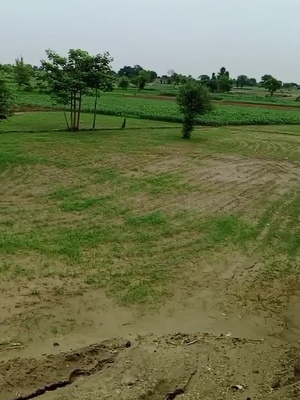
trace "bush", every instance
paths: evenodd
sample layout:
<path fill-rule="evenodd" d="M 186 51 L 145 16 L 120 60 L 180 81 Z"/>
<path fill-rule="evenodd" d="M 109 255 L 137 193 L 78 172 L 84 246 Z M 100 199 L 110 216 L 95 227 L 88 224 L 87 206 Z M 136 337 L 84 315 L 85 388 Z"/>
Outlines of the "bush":
<path fill-rule="evenodd" d="M 201 85 L 198 83 L 188 83 L 180 88 L 179 93 L 177 97 L 177 102 L 179 106 L 180 110 L 184 117 L 183 120 L 183 139 L 189 139 L 196 123 L 196 117 L 200 115 L 204 115 L 212 110 L 212 99 L 209 90 L 205 85 Z"/>
<path fill-rule="evenodd" d="M 12 115 L 13 112 L 14 102 L 13 96 L 6 83 L 3 79 L 0 79 L 0 121 L 7 118 Z"/>

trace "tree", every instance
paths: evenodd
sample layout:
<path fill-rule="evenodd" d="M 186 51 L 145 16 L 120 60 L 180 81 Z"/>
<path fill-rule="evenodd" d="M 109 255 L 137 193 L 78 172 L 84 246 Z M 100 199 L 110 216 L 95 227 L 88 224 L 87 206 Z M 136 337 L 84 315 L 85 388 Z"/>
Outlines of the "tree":
<path fill-rule="evenodd" d="M 146 83 L 148 83 L 150 79 L 149 72 L 145 70 L 141 70 L 135 78 L 133 78 L 132 83 L 134 83 L 138 89 L 138 91 L 140 91 L 144 89 L 146 85 Z"/>
<path fill-rule="evenodd" d="M 118 82 L 118 87 L 123 90 L 127 90 L 130 84 L 130 83 L 129 79 L 125 76 L 122 76 Z"/>
<path fill-rule="evenodd" d="M 88 57 L 86 66 L 87 72 L 85 78 L 87 86 L 93 90 L 93 95 L 95 96 L 94 109 L 93 124 L 92 129 L 95 130 L 96 124 L 97 107 L 99 96 L 100 91 L 108 92 L 113 90 L 113 83 L 115 79 L 115 74 L 112 69 L 110 65 L 113 60 L 108 53 L 104 53 L 103 55 L 99 54 L 93 57 Z"/>
<path fill-rule="evenodd" d="M 262 76 L 260 84 L 262 86 L 264 86 L 266 82 L 272 78 L 274 78 L 270 75 L 268 74 L 264 74 L 266 75 Z"/>
<path fill-rule="evenodd" d="M 43 73 L 41 78 L 47 86 L 43 89 L 54 98 L 57 103 L 70 107 L 70 123 L 68 126 L 71 131 L 75 131 L 79 130 L 83 95 L 92 92 L 95 97 L 95 106 L 96 108 L 99 91 L 112 90 L 113 74 L 110 64 L 113 60 L 107 52 L 102 55 L 91 56 L 88 52 L 79 49 L 75 50 L 69 50 L 67 57 L 60 56 L 55 52 L 51 50 L 46 51 L 48 61 L 42 61 Z"/>
<path fill-rule="evenodd" d="M 163 75 L 164 81 L 169 84 L 177 85 L 186 83 L 186 76 L 185 78 L 182 74 L 178 74 L 175 70 L 172 69 L 168 71 L 168 75 Z M 183 83 L 182 81 L 183 79 Z"/>
<path fill-rule="evenodd" d="M 157 79 L 158 75 L 155 71 L 150 71 L 152 70 L 148 71 L 149 75 L 149 82 L 153 82 Z"/>
<path fill-rule="evenodd" d="M 197 115 L 202 115 L 212 110 L 212 103 L 211 96 L 207 87 L 198 83 L 190 82 L 185 85 L 181 87 L 179 93 L 177 97 L 177 102 L 179 106 L 180 110 L 183 115 L 183 139 L 190 139 L 193 130 L 195 125 Z"/>
<path fill-rule="evenodd" d="M 296 88 L 299 86 L 295 83 L 291 82 L 285 82 L 287 83 L 283 83 L 282 86 L 285 89 L 291 91 L 291 90 Z"/>
<path fill-rule="evenodd" d="M 209 76 L 204 74 L 205 75 L 200 75 L 198 78 L 201 83 L 204 84 L 205 84 L 209 83 L 210 79 L 210 78 Z"/>
<path fill-rule="evenodd" d="M 30 80 L 33 73 L 32 67 L 31 66 L 24 63 L 24 60 L 22 56 L 20 59 L 16 59 L 15 62 L 14 70 L 15 80 L 18 85 L 19 90 L 20 90 L 22 86 L 27 90 L 31 90 Z"/>
<path fill-rule="evenodd" d="M 257 82 L 255 78 L 249 78 L 248 81 L 248 85 L 251 86 L 256 86 L 257 84 Z"/>
<path fill-rule="evenodd" d="M 212 76 L 208 83 L 206 84 L 208 88 L 209 88 L 212 93 L 216 92 L 218 89 L 218 80 L 215 73 L 212 73 Z"/>
<path fill-rule="evenodd" d="M 223 93 L 228 92 L 230 91 L 232 87 L 232 83 L 230 77 L 226 75 L 222 75 L 218 77 L 218 91 Z"/>
<path fill-rule="evenodd" d="M 143 70 L 143 69 L 140 65 L 136 65 L 133 67 L 129 66 L 125 66 L 119 70 L 118 75 L 120 77 L 126 76 L 127 77 L 131 79 L 137 76 L 138 76 L 139 72 Z"/>
<path fill-rule="evenodd" d="M 248 77 L 245 75 L 240 75 L 237 77 L 236 84 L 237 88 L 240 87 L 241 89 L 245 86 L 247 85 L 248 81 Z"/>
<path fill-rule="evenodd" d="M 11 116 L 13 112 L 14 102 L 13 96 L 6 83 L 3 79 L 0 79 L 0 121 L 6 119 L 10 116 Z"/>
<path fill-rule="evenodd" d="M 217 77 L 218 91 L 221 92 L 228 92 L 231 90 L 232 86 L 232 82 L 230 78 L 229 71 L 227 71 L 225 67 L 222 67 L 219 72 Z"/>
<path fill-rule="evenodd" d="M 272 77 L 266 81 L 264 85 L 265 89 L 267 89 L 270 93 L 271 96 L 273 96 L 275 91 L 280 89 L 282 86 L 282 82 Z"/>

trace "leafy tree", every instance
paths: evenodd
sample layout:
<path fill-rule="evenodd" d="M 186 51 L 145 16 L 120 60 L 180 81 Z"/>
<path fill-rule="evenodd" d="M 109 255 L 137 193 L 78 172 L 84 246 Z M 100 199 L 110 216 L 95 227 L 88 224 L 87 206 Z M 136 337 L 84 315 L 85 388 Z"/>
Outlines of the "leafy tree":
<path fill-rule="evenodd" d="M 179 85 L 181 82 L 181 75 L 177 73 L 174 71 L 173 70 L 170 76 L 171 82 L 171 83 L 175 85 Z"/>
<path fill-rule="evenodd" d="M 265 88 L 269 91 L 271 96 L 273 96 L 275 91 L 280 89 L 282 86 L 282 82 L 272 77 L 266 81 L 264 85 Z"/>
<path fill-rule="evenodd" d="M 172 78 L 170 76 L 166 75 L 162 75 L 160 79 L 161 84 L 171 84 L 172 82 Z"/>
<path fill-rule="evenodd" d="M 7 118 L 12 115 L 13 112 L 14 102 L 13 96 L 6 83 L 3 79 L 0 79 L 0 121 Z"/>
<path fill-rule="evenodd" d="M 266 82 L 272 78 L 274 78 L 270 75 L 268 74 L 264 74 L 266 75 L 262 76 L 260 84 L 262 86 L 264 86 Z"/>
<path fill-rule="evenodd" d="M 149 75 L 149 82 L 152 82 L 156 80 L 158 76 L 158 74 L 154 71 L 148 71 Z"/>
<path fill-rule="evenodd" d="M 232 82 L 230 78 L 229 71 L 227 71 L 225 67 L 222 67 L 219 72 L 217 78 L 218 91 L 221 92 L 228 92 L 231 90 L 232 86 Z"/>
<path fill-rule="evenodd" d="M 297 88 L 299 86 L 296 83 L 292 82 L 285 82 L 287 83 L 283 83 L 282 86 L 283 88 L 289 90 L 290 92 L 293 88 Z"/>
<path fill-rule="evenodd" d="M 206 84 L 210 81 L 210 77 L 209 76 L 204 74 L 205 75 L 200 75 L 198 78 L 201 83 Z"/>
<path fill-rule="evenodd" d="M 251 86 L 256 86 L 257 84 L 257 80 L 254 78 L 249 78 L 248 81 L 248 85 Z"/>
<path fill-rule="evenodd" d="M 231 90 L 233 81 L 230 78 L 229 73 L 226 69 L 225 67 L 222 67 L 219 72 L 217 76 L 216 73 L 212 73 L 212 75 L 210 79 L 208 75 L 202 75 L 198 78 L 202 84 L 207 86 L 210 90 L 210 91 L 214 93 L 217 92 L 228 92 Z"/>
<path fill-rule="evenodd" d="M 222 75 L 218 77 L 218 91 L 223 93 L 228 92 L 230 91 L 232 87 L 232 83 L 230 78 L 226 75 Z"/>
<path fill-rule="evenodd" d="M 95 130 L 96 124 L 97 106 L 100 92 L 108 92 L 113 90 L 113 83 L 115 79 L 115 74 L 112 69 L 110 64 L 113 60 L 108 53 L 104 53 L 103 55 L 99 54 L 93 57 L 89 57 L 86 68 L 88 72 L 85 77 L 86 82 L 87 86 L 93 90 L 93 95 L 95 96 L 94 109 L 93 124 L 92 129 Z"/>
<path fill-rule="evenodd" d="M 223 76 L 228 76 L 229 78 L 229 72 L 225 69 L 227 68 L 223 67 L 219 70 L 221 71 L 218 73 L 218 77 Z"/>
<path fill-rule="evenodd" d="M 119 81 L 118 83 L 118 87 L 123 90 L 127 90 L 130 84 L 130 83 L 129 79 L 125 76 L 122 76 Z"/>
<path fill-rule="evenodd" d="M 241 89 L 245 86 L 247 85 L 248 81 L 248 77 L 245 75 L 240 75 L 237 77 L 236 84 L 237 88 L 240 87 Z"/>
<path fill-rule="evenodd" d="M 182 134 L 183 132 L 183 139 L 190 139 L 193 130 L 196 122 L 196 118 L 198 115 L 202 115 L 212 110 L 212 103 L 211 96 L 207 87 L 198 83 L 190 82 L 181 87 L 179 93 L 177 97 L 177 102 L 179 106 L 180 110 L 184 117 Z"/>
<path fill-rule="evenodd" d="M 188 77 L 187 77 L 184 75 L 180 75 L 180 84 L 185 85 L 188 83 Z"/>
<path fill-rule="evenodd" d="M 95 108 L 97 103 L 97 99 L 100 91 L 108 90 L 112 90 L 113 74 L 110 65 L 112 59 L 108 53 L 101 55 L 92 56 L 86 51 L 72 49 L 68 51 L 68 56 L 64 57 L 51 50 L 46 51 L 48 61 L 42 61 L 43 72 L 41 78 L 47 86 L 43 89 L 53 97 L 58 104 L 69 106 L 70 110 L 70 123 L 68 126 L 71 131 L 75 131 L 79 130 L 83 96 L 91 92 L 95 95 Z"/>
<path fill-rule="evenodd" d="M 131 79 L 137 76 L 138 76 L 139 72 L 143 70 L 143 69 L 140 65 L 136 65 L 133 67 L 129 66 L 125 66 L 119 70 L 118 75 L 120 77 L 125 76 Z"/>
<path fill-rule="evenodd" d="M 212 93 L 216 92 L 218 89 L 218 80 L 215 73 L 212 73 L 212 77 L 211 78 L 207 84 L 208 89 L 209 88 Z"/>
<path fill-rule="evenodd" d="M 24 62 L 23 57 L 19 58 L 21 59 L 16 59 L 14 70 L 15 80 L 18 85 L 19 90 L 20 90 L 22 86 L 27 90 L 31 90 L 31 84 L 30 86 L 31 77 L 33 73 L 32 67 L 30 65 L 26 65 Z"/>
<path fill-rule="evenodd" d="M 145 70 L 141 70 L 135 78 L 133 78 L 132 82 L 135 84 L 139 91 L 143 90 L 150 79 L 149 72 Z"/>

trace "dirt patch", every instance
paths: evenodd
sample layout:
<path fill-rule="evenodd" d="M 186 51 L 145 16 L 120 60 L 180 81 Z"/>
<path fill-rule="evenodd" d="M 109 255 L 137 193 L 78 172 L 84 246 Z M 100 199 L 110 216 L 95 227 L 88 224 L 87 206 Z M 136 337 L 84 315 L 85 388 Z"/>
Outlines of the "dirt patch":
<path fill-rule="evenodd" d="M 298 399 L 300 394 L 299 357 L 299 349 L 291 346 L 275 346 L 263 341 L 257 341 L 205 334 L 177 334 L 161 337 L 153 336 L 137 337 L 131 342 L 120 339 L 94 345 L 80 350 L 39 359 L 14 359 L 0 364 L 0 370 L 3 378 L 0 388 L 1 399 L 8 400 L 14 399 L 16 394 L 21 395 L 31 393 L 52 383 L 69 380 L 70 384 L 61 389 L 46 393 L 43 398 L 48 400 L 83 399 L 99 398 L 103 399 L 142 400 L 161 400 L 174 399 L 183 395 L 185 399 L 194 400 L 204 398 L 208 400 L 225 399 L 290 399 Z"/>
<path fill-rule="evenodd" d="M 12 359 L 6 362 L 0 362 L 0 374 L 2 378 L 0 382 L 0 393 L 2 399 L 8 399 L 13 398 L 25 400 L 38 397 L 49 391 L 53 391 L 59 388 L 67 386 L 73 383 L 77 377 L 93 375 L 109 365 L 115 362 L 118 352 L 130 346 L 130 342 L 126 342 L 119 340 L 115 340 L 108 343 L 101 343 L 67 353 L 61 353 L 57 355 L 48 356 L 43 359 L 25 359 L 20 358 Z M 54 343 L 54 346 L 59 346 L 59 343 Z"/>
<path fill-rule="evenodd" d="M 188 186 L 187 193 L 178 194 L 174 193 L 168 194 L 162 194 L 158 197 L 139 194 L 129 201 L 134 202 L 136 210 L 143 212 L 154 210 L 188 209 L 194 209 L 207 212 L 226 211 L 232 211 L 236 210 L 245 211 L 267 198 L 274 200 L 286 193 L 300 181 L 300 171 L 298 165 L 283 161 L 236 157 L 201 157 L 192 159 L 184 156 L 168 156 L 164 160 L 158 159 L 144 164 L 143 168 L 135 172 L 135 176 L 146 176 L 152 173 L 170 173 L 179 172 L 181 176 L 179 182 Z"/>

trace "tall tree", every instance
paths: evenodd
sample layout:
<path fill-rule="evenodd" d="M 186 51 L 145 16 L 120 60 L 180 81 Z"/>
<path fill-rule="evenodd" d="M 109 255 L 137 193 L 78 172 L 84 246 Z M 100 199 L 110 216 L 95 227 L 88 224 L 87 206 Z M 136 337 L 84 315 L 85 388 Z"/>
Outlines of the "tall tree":
<path fill-rule="evenodd" d="M 209 76 L 204 74 L 205 75 L 200 75 L 198 78 L 201 83 L 206 84 L 210 81 L 210 77 Z"/>
<path fill-rule="evenodd" d="M 149 71 L 143 70 L 141 70 L 136 77 L 133 78 L 132 83 L 134 83 L 138 89 L 140 91 L 144 89 L 146 85 L 150 80 L 150 78 Z"/>
<path fill-rule="evenodd" d="M 246 86 L 248 81 L 248 77 L 245 75 L 240 75 L 237 77 L 236 84 L 237 88 L 240 87 L 241 89 L 245 86 Z"/>
<path fill-rule="evenodd" d="M 149 75 L 149 81 L 152 82 L 153 82 L 157 79 L 158 75 L 155 71 L 148 70 L 150 71 L 148 71 Z"/>
<path fill-rule="evenodd" d="M 15 65 L 14 70 L 15 80 L 18 85 L 19 91 L 23 85 L 27 90 L 30 90 L 31 86 L 30 84 L 31 78 L 33 71 L 31 66 L 24 63 L 24 60 L 22 56 L 19 60 L 19 58 L 15 60 Z"/>
<path fill-rule="evenodd" d="M 196 122 L 196 116 L 204 114 L 211 111 L 212 107 L 212 102 L 210 93 L 207 87 L 198 83 L 193 82 L 189 82 L 181 87 L 179 93 L 177 97 L 177 102 L 179 106 L 180 110 L 183 115 L 183 128 L 182 132 L 183 136 L 183 139 L 190 139 L 193 130 Z"/>
<path fill-rule="evenodd" d="M 218 89 L 218 81 L 217 77 L 215 73 L 212 73 L 211 79 L 210 80 L 207 85 L 211 92 L 213 93 L 217 91 Z"/>
<path fill-rule="evenodd" d="M 93 94 L 95 98 L 94 105 L 94 112 L 92 129 L 95 130 L 96 125 L 96 121 L 98 100 L 101 92 L 108 92 L 113 90 L 113 83 L 115 79 L 115 74 L 112 69 L 110 64 L 114 59 L 107 53 L 102 54 L 104 55 L 98 54 L 92 57 L 90 55 L 87 61 L 87 72 L 85 78 L 87 86 L 93 90 Z"/>
<path fill-rule="evenodd" d="M 130 84 L 130 83 L 129 79 L 125 76 L 123 76 L 119 79 L 118 83 L 118 87 L 123 90 L 127 90 Z"/>
<path fill-rule="evenodd" d="M 55 52 L 51 50 L 46 51 L 48 61 L 43 60 L 42 65 L 44 73 L 41 77 L 46 84 L 46 90 L 55 100 L 59 104 L 69 106 L 70 112 L 70 128 L 73 132 L 79 130 L 83 96 L 92 90 L 96 100 L 101 90 L 109 90 L 112 86 L 113 74 L 110 65 L 112 59 L 108 53 L 101 55 L 91 56 L 88 52 L 78 49 L 70 49 L 67 57 L 60 56 Z"/>
<path fill-rule="evenodd" d="M 264 86 L 266 82 L 272 78 L 273 78 L 272 75 L 266 74 L 262 76 L 260 84 L 262 86 Z"/>
<path fill-rule="evenodd" d="M 267 89 L 269 92 L 271 96 L 273 96 L 275 92 L 275 91 L 279 90 L 282 86 L 282 82 L 272 77 L 266 81 L 264 85 L 265 89 Z"/>
<path fill-rule="evenodd" d="M 131 79 L 135 77 L 139 74 L 139 72 L 143 70 L 143 68 L 139 65 L 135 65 L 134 67 L 128 66 L 126 65 L 118 71 L 118 76 L 120 77 L 125 76 Z"/>
<path fill-rule="evenodd" d="M 256 86 L 257 84 L 257 80 L 254 78 L 249 78 L 248 81 L 249 86 Z"/>
<path fill-rule="evenodd" d="M 12 115 L 13 111 L 14 104 L 14 100 L 13 96 L 6 83 L 4 79 L 0 79 L 0 121 L 6 119 L 10 116 Z"/>
<path fill-rule="evenodd" d="M 222 67 L 219 72 L 217 77 L 218 89 L 219 92 L 228 92 L 231 90 L 232 86 L 232 80 L 231 82 L 229 71 L 227 71 L 225 67 Z"/>

